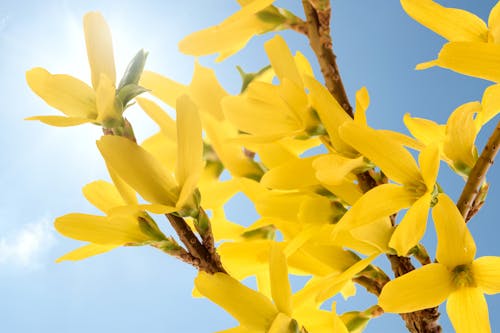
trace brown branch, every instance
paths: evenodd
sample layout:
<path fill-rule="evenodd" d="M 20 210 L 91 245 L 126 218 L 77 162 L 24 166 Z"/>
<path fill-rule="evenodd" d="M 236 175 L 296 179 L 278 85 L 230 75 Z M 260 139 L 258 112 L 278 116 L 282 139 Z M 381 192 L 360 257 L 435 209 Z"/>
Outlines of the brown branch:
<path fill-rule="evenodd" d="M 457 204 L 459 210 L 464 217 L 466 222 L 477 212 L 482 204 L 481 200 L 476 201 L 476 199 L 481 192 L 481 188 L 485 180 L 486 173 L 494 161 L 494 159 L 500 147 L 500 120 L 489 139 L 476 163 L 472 169 Z"/>
<path fill-rule="evenodd" d="M 353 117 L 353 110 L 346 93 L 338 68 L 336 61 L 336 57 L 332 49 L 332 42 L 330 32 L 330 21 L 331 9 L 327 0 L 302 0 L 304 11 L 306 15 L 308 28 L 307 28 L 309 43 L 318 60 L 326 86 L 329 91 L 344 109 L 349 116 Z M 441 328 L 437 322 L 439 315 L 438 307 L 401 315 L 406 324 L 406 327 L 413 333 L 436 333 L 441 332 Z M 388 255 L 391 265 L 396 277 L 403 275 L 415 269 L 409 258 L 396 256 L 392 255 Z M 369 172 L 365 172 L 357 176 L 360 187 L 365 193 L 378 185 L 375 179 L 371 176 Z M 368 291 L 377 295 L 383 287 L 377 284 L 373 279 L 365 276 L 356 278 L 356 282 L 366 287 Z"/>
<path fill-rule="evenodd" d="M 218 256 L 213 256 L 200 241 L 183 218 L 172 214 L 166 214 L 166 216 L 182 242 L 186 247 L 190 254 L 199 261 L 194 263 L 198 269 L 212 274 L 218 272 L 226 272 L 222 265 Z"/>
<path fill-rule="evenodd" d="M 330 35 L 330 8 L 328 5 L 325 9 L 319 10 L 315 9 L 309 0 L 302 0 L 303 7 L 307 20 L 307 34 L 310 45 L 319 62 L 320 68 L 324 78 L 326 87 L 348 114 L 353 118 L 353 110 L 351 105 L 348 100 L 347 96 L 336 62 L 336 57 L 332 49 L 332 41 Z"/>

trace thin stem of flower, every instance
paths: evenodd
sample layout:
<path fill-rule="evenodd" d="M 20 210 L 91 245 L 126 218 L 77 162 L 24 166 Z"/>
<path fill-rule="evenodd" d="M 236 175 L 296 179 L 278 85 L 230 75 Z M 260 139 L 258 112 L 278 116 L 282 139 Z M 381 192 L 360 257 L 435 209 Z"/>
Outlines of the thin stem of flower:
<path fill-rule="evenodd" d="M 470 173 L 457 204 L 458 208 L 467 223 L 479 209 L 483 203 L 475 200 L 481 192 L 482 186 L 485 180 L 486 174 L 488 170 L 493 163 L 496 155 L 500 147 L 500 120 L 489 139 L 476 163 Z M 474 208 L 474 202 L 476 201 L 476 208 Z"/>

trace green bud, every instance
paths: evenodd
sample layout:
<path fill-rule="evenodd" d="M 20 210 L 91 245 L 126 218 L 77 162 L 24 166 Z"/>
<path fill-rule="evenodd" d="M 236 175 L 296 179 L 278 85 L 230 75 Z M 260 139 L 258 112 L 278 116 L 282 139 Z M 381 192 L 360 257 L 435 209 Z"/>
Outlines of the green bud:
<path fill-rule="evenodd" d="M 256 15 L 262 22 L 270 24 L 274 26 L 275 27 L 280 25 L 286 22 L 287 20 L 275 6 L 269 6 L 263 10 L 259 11 Z"/>
<path fill-rule="evenodd" d="M 248 73 L 244 72 L 243 69 L 239 66 L 236 67 L 241 77 L 242 81 L 241 93 L 243 93 L 247 88 L 249 84 L 257 78 L 265 73 L 272 68 L 268 65 L 256 72 Z"/>
<path fill-rule="evenodd" d="M 273 224 L 265 226 L 259 228 L 247 231 L 240 235 L 244 238 L 248 240 L 264 239 L 268 239 L 270 240 L 274 239 L 275 235 L 276 228 Z"/>
<path fill-rule="evenodd" d="M 149 90 L 145 88 L 133 83 L 124 86 L 118 90 L 117 91 L 117 99 L 121 102 L 122 108 L 123 110 L 127 108 L 128 106 L 127 104 L 134 98 L 139 95 L 143 93 L 148 91 Z"/>
<path fill-rule="evenodd" d="M 120 90 L 124 87 L 130 84 L 138 85 L 140 77 L 142 74 L 148 54 L 142 48 L 134 57 L 130 62 L 127 67 L 123 76 L 118 86 L 118 90 Z"/>
<path fill-rule="evenodd" d="M 138 221 L 139 227 L 142 233 L 143 233 L 149 237 L 153 240 L 157 241 L 161 241 L 166 240 L 166 237 L 158 227 L 156 223 L 154 221 L 149 215 L 144 215 L 146 216 L 142 216 L 138 217 Z"/>

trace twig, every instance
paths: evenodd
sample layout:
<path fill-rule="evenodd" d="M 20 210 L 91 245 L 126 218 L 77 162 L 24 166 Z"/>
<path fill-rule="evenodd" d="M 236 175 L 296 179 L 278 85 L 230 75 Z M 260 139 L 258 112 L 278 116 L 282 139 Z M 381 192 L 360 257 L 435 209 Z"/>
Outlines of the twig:
<path fill-rule="evenodd" d="M 485 179 L 486 174 L 488 170 L 493 163 L 496 155 L 500 147 L 500 120 L 489 139 L 476 163 L 472 169 L 457 204 L 459 210 L 464 217 L 466 222 L 481 208 L 473 209 L 474 207 L 473 203 L 480 192 L 480 189 Z M 477 205 L 483 204 L 478 201 Z M 470 214 L 472 210 L 472 214 Z"/>
<path fill-rule="evenodd" d="M 307 34 L 310 45 L 318 60 L 325 82 L 326 87 L 348 114 L 353 118 L 353 112 L 352 107 L 349 102 L 347 96 L 336 62 L 336 57 L 332 49 L 332 41 L 330 35 L 330 10 L 329 6 L 323 10 L 316 10 L 308 0 L 302 0 L 304 10 L 307 20 Z"/>
<path fill-rule="evenodd" d="M 217 257 L 212 256 L 210 252 L 203 245 L 187 224 L 182 217 L 177 216 L 173 214 L 166 214 L 166 216 L 182 242 L 193 257 L 199 260 L 198 269 L 212 274 L 218 272 L 226 272 L 217 256 Z"/>

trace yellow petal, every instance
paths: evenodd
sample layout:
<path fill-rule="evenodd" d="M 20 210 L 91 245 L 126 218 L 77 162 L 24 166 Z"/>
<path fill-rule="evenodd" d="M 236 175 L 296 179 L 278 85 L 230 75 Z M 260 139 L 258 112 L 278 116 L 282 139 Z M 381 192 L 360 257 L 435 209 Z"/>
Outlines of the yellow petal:
<path fill-rule="evenodd" d="M 363 194 L 358 185 L 351 181 L 345 180 L 342 184 L 338 185 L 334 185 L 322 184 L 326 189 L 345 202 L 350 205 L 353 205 Z"/>
<path fill-rule="evenodd" d="M 421 118 L 411 117 L 410 114 L 405 114 L 404 118 L 404 122 L 409 131 L 414 137 L 425 145 L 442 142 L 445 136 L 445 126 L 437 124 L 433 121 Z"/>
<path fill-rule="evenodd" d="M 356 94 L 356 104 L 355 108 L 354 121 L 361 125 L 367 125 L 366 112 L 367 109 L 370 103 L 370 99 L 367 88 L 363 87 L 357 91 Z"/>
<path fill-rule="evenodd" d="M 401 0 L 402 6 L 409 16 L 436 33 L 451 41 L 471 41 L 486 42 L 488 30 L 485 23 L 480 18 L 473 14 L 464 10 L 453 8 L 449 8 L 442 6 L 431 0 Z"/>
<path fill-rule="evenodd" d="M 280 97 L 276 86 L 261 82 L 253 82 L 248 87 L 244 96 L 228 96 L 222 100 L 222 106 L 227 119 L 233 123 L 241 131 L 255 135 L 276 135 L 277 137 L 288 136 L 293 136 L 304 130 L 304 125 L 301 120 L 287 105 Z"/>
<path fill-rule="evenodd" d="M 130 205 L 135 205 L 138 203 L 136 193 L 133 188 L 130 187 L 121 177 L 117 175 L 116 171 L 114 171 L 108 163 L 106 163 L 106 167 L 111 178 L 116 188 L 125 202 Z"/>
<path fill-rule="evenodd" d="M 340 134 L 343 140 L 348 143 L 358 151 L 380 167 L 385 174 L 393 180 L 402 184 L 410 184 L 422 179 L 420 172 L 412 156 L 404 147 L 387 137 L 373 129 L 361 126 L 353 122 L 343 124 L 340 130 Z"/>
<path fill-rule="evenodd" d="M 81 260 L 110 251 L 120 246 L 121 245 L 108 245 L 92 244 L 88 244 L 70 252 L 62 256 L 56 260 L 56 262 L 69 261 L 76 261 Z"/>
<path fill-rule="evenodd" d="M 265 49 L 272 66 L 276 74 L 281 81 L 286 78 L 290 80 L 299 87 L 303 86 L 302 80 L 297 68 L 294 58 L 291 53 L 284 39 L 279 35 L 277 35 L 263 45 Z"/>
<path fill-rule="evenodd" d="M 110 218 L 99 216 L 84 214 L 74 213 L 62 216 L 56 219 L 54 224 L 57 231 L 66 236 L 75 239 L 103 245 L 124 245 L 128 243 L 141 243 L 149 240 L 149 237 L 142 233 L 136 218 L 125 216 L 119 216 Z"/>
<path fill-rule="evenodd" d="M 177 131 L 175 128 L 175 137 L 173 138 L 165 135 L 161 132 L 155 134 L 146 139 L 141 143 L 141 147 L 150 153 L 159 161 L 169 170 L 174 170 L 175 168 L 177 156 Z M 176 125 L 174 122 L 174 129 Z"/>
<path fill-rule="evenodd" d="M 338 154 L 330 154 L 321 156 L 314 160 L 313 166 L 316 171 L 316 178 L 323 183 L 331 185 L 338 185 L 342 183 L 345 177 L 351 172 L 366 165 L 362 156 L 357 158 L 350 159 Z"/>
<path fill-rule="evenodd" d="M 167 169 L 149 153 L 142 148 L 126 138 L 114 136 L 103 136 L 97 143 L 99 149 L 105 160 L 118 175 L 141 195 L 146 200 L 150 202 L 174 207 L 178 199 L 179 189 L 169 170 Z"/>
<path fill-rule="evenodd" d="M 481 104 L 482 104 L 482 110 L 478 116 L 481 120 L 481 126 L 487 122 L 494 117 L 500 112 L 500 84 L 496 84 L 487 88 L 484 92 Z M 496 6 L 500 8 L 500 7 L 500 6 Z"/>
<path fill-rule="evenodd" d="M 433 191 L 436 181 L 438 174 L 440 161 L 439 154 L 439 150 L 437 144 L 431 144 L 421 151 L 419 158 L 419 163 L 422 174 L 423 179 L 427 188 L 427 192 L 430 193 Z"/>
<path fill-rule="evenodd" d="M 273 242 L 271 248 L 269 262 L 269 267 L 271 287 L 271 292 L 273 300 L 278 310 L 286 315 L 290 316 L 292 312 L 291 303 L 291 295 L 292 293 L 290 283 L 288 277 L 288 272 L 286 258 L 277 243 Z"/>
<path fill-rule="evenodd" d="M 451 42 L 444 45 L 440 52 L 435 64 L 441 67 L 455 71 L 462 74 L 480 78 L 496 82 L 500 82 L 500 44 L 473 42 Z"/>
<path fill-rule="evenodd" d="M 272 169 L 265 174 L 264 175 L 261 180 L 261 184 L 267 187 L 277 189 L 296 189 L 316 185 L 320 183 L 315 176 L 315 171 L 312 165 L 316 157 L 317 156 L 305 158 L 299 158 L 292 160 Z M 302 175 L 299 177 L 296 175 Z"/>
<path fill-rule="evenodd" d="M 477 152 L 474 143 L 476 138 L 477 132 L 475 120 L 474 121 L 475 114 L 481 112 L 481 106 L 479 102 L 470 102 L 458 107 L 449 117 L 446 127 L 446 137 L 443 148 L 443 151 L 446 156 L 453 161 L 454 167 L 460 171 L 472 169 L 477 159 Z"/>
<path fill-rule="evenodd" d="M 84 186 L 82 191 L 87 200 L 100 210 L 107 213 L 113 208 L 120 206 L 126 205 L 126 202 L 122 198 L 120 194 L 114 185 L 102 180 L 98 180 L 100 181 L 95 181 Z"/>
<path fill-rule="evenodd" d="M 380 130 L 378 131 L 391 140 L 403 146 L 419 151 L 424 149 L 425 145 L 407 135 L 397 132 L 389 130 Z"/>
<path fill-rule="evenodd" d="M 235 318 L 241 325 L 251 329 L 266 331 L 271 325 L 278 312 L 274 305 L 263 295 L 245 286 L 233 278 L 223 273 L 216 273 L 212 275 L 204 272 L 200 272 L 195 280 L 195 287 L 206 297 L 223 308 Z"/>
<path fill-rule="evenodd" d="M 85 83 L 71 76 L 58 74 L 54 75 L 42 68 L 34 68 L 26 72 L 26 80 L 32 91 L 42 98 L 46 103 L 62 112 L 68 116 L 83 119 L 95 119 L 97 115 L 96 102 L 95 94 L 94 90 Z"/>
<path fill-rule="evenodd" d="M 453 269 L 456 266 L 469 264 L 473 261 L 476 251 L 476 245 L 465 223 L 463 218 L 452 200 L 446 194 L 439 194 L 438 198 L 438 202 L 434 208 L 432 214 L 436 230 L 438 243 L 436 253 L 436 259 L 441 263 Z"/>
<path fill-rule="evenodd" d="M 188 178 L 193 176 L 197 177 L 196 182 L 201 174 L 203 167 L 203 162 L 202 157 L 203 153 L 202 130 L 197 107 L 187 95 L 183 95 L 177 99 L 177 105 L 176 109 L 177 113 L 177 142 L 178 146 L 177 155 L 176 178 L 181 188 L 185 184 Z"/>
<path fill-rule="evenodd" d="M 488 35 L 489 42 L 498 43 L 496 44 L 500 43 L 500 5 L 497 1 L 497 4 L 491 9 L 488 20 L 488 25 L 489 31 L 488 30 L 489 37 Z"/>
<path fill-rule="evenodd" d="M 472 268 L 475 282 L 476 282 L 478 287 L 486 294 L 494 294 L 500 292 L 500 257 L 486 256 L 488 257 L 481 257 L 475 260 L 472 265 Z"/>
<path fill-rule="evenodd" d="M 288 315 L 281 313 L 279 313 L 274 320 L 270 328 L 265 332 L 268 333 L 287 333 L 291 332 L 291 328 L 290 328 L 292 321 L 292 317 L 291 319 Z"/>
<path fill-rule="evenodd" d="M 347 229 L 348 230 L 377 221 L 382 218 L 387 217 L 397 212 L 401 209 L 411 206 L 416 200 L 415 195 L 404 188 L 393 184 L 385 184 L 376 187 L 363 195 L 341 219 L 336 226 L 337 230 Z"/>
<path fill-rule="evenodd" d="M 349 242 L 344 242 L 345 246 L 365 255 L 370 255 L 376 252 L 383 253 L 388 251 L 388 245 L 394 230 L 394 228 L 391 224 L 391 220 L 387 217 L 376 221 L 376 222 L 354 229 L 349 232 L 352 236 L 352 238 L 357 240 L 356 244 L 352 240 Z"/>
<path fill-rule="evenodd" d="M 94 89 L 98 88 L 101 74 L 105 74 L 115 85 L 116 77 L 112 42 L 111 33 L 109 27 L 101 14 L 97 12 L 89 12 L 84 16 L 83 21 L 86 45 L 88 58 L 91 70 L 92 82 Z"/>
<path fill-rule="evenodd" d="M 96 120 L 100 123 L 107 127 L 112 127 L 122 121 L 122 117 L 121 115 L 123 110 L 117 108 L 115 101 L 115 90 L 114 83 L 105 75 L 101 73 L 101 77 L 99 81 L 99 85 L 96 90 L 96 104 L 98 115 Z"/>
<path fill-rule="evenodd" d="M 269 268 L 270 246 L 272 241 L 268 240 L 250 240 L 252 241 L 236 242 L 225 242 L 220 245 L 217 250 L 221 257 L 225 267 L 227 268 L 231 275 L 238 279 L 242 279 L 258 272 L 269 272 Z"/>
<path fill-rule="evenodd" d="M 353 121 L 352 120 L 336 100 L 322 84 L 312 77 L 305 77 L 305 85 L 309 90 L 309 95 L 312 106 L 317 113 L 329 136 L 333 147 L 334 147 L 337 152 L 345 154 L 355 156 L 356 152 L 351 147 L 349 142 L 345 142 L 339 135 L 339 128 L 342 124 Z"/>
<path fill-rule="evenodd" d="M 489 322 L 488 307 L 484 296 L 479 288 L 459 288 L 449 296 L 446 307 L 447 313 L 454 328 L 457 333 L 475 333 L 479 332 L 490 333 L 491 330 Z"/>
<path fill-rule="evenodd" d="M 389 243 L 389 247 L 390 247 L 396 250 L 399 256 L 405 256 L 411 248 L 418 244 L 418 243 L 425 233 L 431 198 L 431 194 L 427 193 L 417 200 L 406 213 L 399 225 L 397 227 Z"/>
<path fill-rule="evenodd" d="M 189 90 L 187 86 L 156 73 L 147 70 L 142 73 L 139 84 L 147 89 L 151 90 L 150 93 L 154 96 L 158 98 L 171 107 L 175 109 L 177 98 L 184 94 Z"/>
<path fill-rule="evenodd" d="M 385 312 L 398 313 L 407 313 L 429 308 L 435 307 L 444 302 L 449 295 L 454 289 L 450 272 L 445 265 L 432 263 L 424 266 L 408 273 L 391 281 L 385 285 L 379 297 L 378 304 L 383 308 Z"/>
<path fill-rule="evenodd" d="M 93 120 L 92 119 L 82 118 L 71 117 L 57 116 L 34 116 L 32 117 L 27 118 L 24 120 L 37 120 L 48 125 L 60 127 L 63 127 L 74 126 L 86 123 L 93 122 Z"/>
<path fill-rule="evenodd" d="M 220 84 L 213 69 L 202 66 L 198 61 L 196 61 L 192 80 L 189 86 L 190 95 L 198 106 L 201 112 L 205 112 L 211 114 L 216 120 L 220 121 L 224 120 L 224 114 L 220 102 L 222 98 L 228 95 L 228 94 Z"/>
<path fill-rule="evenodd" d="M 144 98 L 137 97 L 136 100 L 139 105 L 150 118 L 160 127 L 161 133 L 171 140 L 171 141 L 176 142 L 177 136 L 177 131 L 175 122 L 159 105 L 152 101 Z"/>

